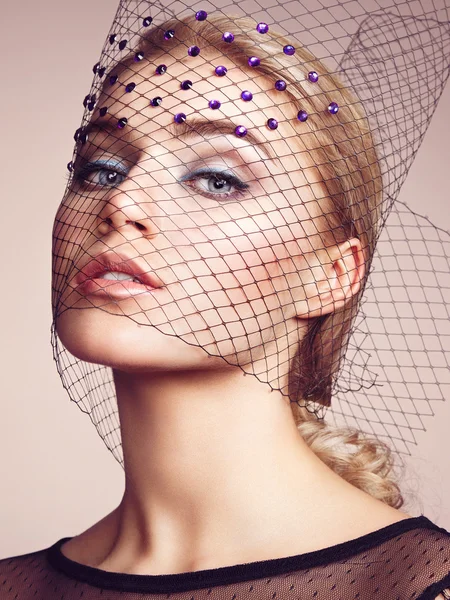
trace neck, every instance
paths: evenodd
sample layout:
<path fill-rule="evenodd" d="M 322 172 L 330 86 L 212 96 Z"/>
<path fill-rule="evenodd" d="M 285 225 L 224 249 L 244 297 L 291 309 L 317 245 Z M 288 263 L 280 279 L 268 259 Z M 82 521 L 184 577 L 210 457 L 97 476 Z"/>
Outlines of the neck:
<path fill-rule="evenodd" d="M 140 563 L 144 572 L 173 572 L 175 563 L 183 571 L 285 556 L 292 536 L 314 534 L 308 528 L 310 523 L 322 521 L 325 514 L 330 522 L 340 509 L 361 492 L 343 480 L 318 459 L 302 439 L 295 425 L 288 399 L 251 376 L 245 376 L 239 368 L 231 368 L 221 371 L 158 372 L 144 375 L 114 371 L 120 418 L 125 470 L 125 491 L 120 506 L 107 517 L 111 543 L 101 568 L 124 570 L 124 564 L 138 573 Z"/>

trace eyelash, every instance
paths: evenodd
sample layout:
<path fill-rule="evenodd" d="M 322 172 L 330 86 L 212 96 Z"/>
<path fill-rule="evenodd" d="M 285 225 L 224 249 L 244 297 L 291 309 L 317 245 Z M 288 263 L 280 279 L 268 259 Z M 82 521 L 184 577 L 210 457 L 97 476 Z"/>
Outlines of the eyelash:
<path fill-rule="evenodd" d="M 209 198 L 216 199 L 233 199 L 245 196 L 246 195 L 246 191 L 250 186 L 242 181 L 234 175 L 225 171 L 208 168 L 203 168 L 183 177 L 181 181 L 184 183 L 192 181 L 197 181 L 201 179 L 210 179 L 214 177 L 217 180 L 223 180 L 227 183 L 235 187 L 236 191 L 232 193 L 213 193 L 206 190 L 198 190 L 201 194 Z"/>
<path fill-rule="evenodd" d="M 210 179 L 213 177 L 217 180 L 223 180 L 237 189 L 233 192 L 219 193 L 213 193 L 203 189 L 201 190 L 197 188 L 197 191 L 208 198 L 217 199 L 235 199 L 246 195 L 246 191 L 250 186 L 242 181 L 234 175 L 225 171 L 222 171 L 209 168 L 203 168 L 185 176 L 180 180 L 183 183 L 205 179 Z M 89 162 L 74 169 L 74 178 L 80 185 L 84 184 L 101 187 L 103 184 L 95 182 L 89 182 L 87 176 L 92 173 L 102 172 L 113 173 L 126 178 L 127 173 L 119 170 L 113 166 L 110 167 L 93 162 Z M 120 185 L 121 181 L 119 184 L 112 184 L 111 187 L 115 185 Z"/>
<path fill-rule="evenodd" d="M 89 174 L 94 173 L 104 172 L 109 173 L 114 173 L 125 178 L 127 174 L 126 170 L 121 171 L 118 167 L 120 165 L 114 165 L 108 166 L 107 164 L 103 164 L 94 162 L 88 162 L 74 169 L 74 177 L 77 182 L 82 185 L 85 184 L 95 187 L 101 187 L 105 184 L 94 182 L 90 182 L 87 178 Z M 113 187 L 118 184 L 115 183 L 110 186 Z"/>

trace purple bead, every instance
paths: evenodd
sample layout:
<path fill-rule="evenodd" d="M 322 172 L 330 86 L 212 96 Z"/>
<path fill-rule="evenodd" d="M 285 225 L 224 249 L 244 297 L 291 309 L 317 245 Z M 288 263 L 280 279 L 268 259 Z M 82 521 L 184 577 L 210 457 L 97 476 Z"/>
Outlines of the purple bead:
<path fill-rule="evenodd" d="M 277 80 L 275 83 L 275 89 L 279 91 L 284 91 L 286 88 L 286 82 L 283 80 Z"/>
<path fill-rule="evenodd" d="M 86 106 L 89 110 L 93 110 L 93 106 L 95 106 L 96 100 L 96 96 L 95 94 L 93 95 L 86 95 L 83 101 L 83 105 L 86 109 Z M 90 107 L 91 105 L 91 109 Z"/>
<path fill-rule="evenodd" d="M 134 82 L 130 82 L 132 83 L 127 84 L 125 88 L 125 91 L 128 93 L 132 92 L 135 89 L 136 85 Z"/>
<path fill-rule="evenodd" d="M 227 74 L 227 68 L 224 66 L 217 66 L 215 69 L 215 74 L 221 77 Z"/>
<path fill-rule="evenodd" d="M 103 117 L 107 114 L 108 110 L 108 108 L 106 107 L 102 107 L 99 109 L 99 113 L 101 117 Z"/>
<path fill-rule="evenodd" d="M 142 52 L 137 52 L 134 57 L 134 61 L 137 62 L 138 62 L 142 61 L 144 57 L 144 53 Z"/>
<path fill-rule="evenodd" d="M 81 127 L 77 129 L 74 135 L 74 139 L 76 142 L 80 142 L 84 143 L 87 141 L 88 137 L 88 136 L 85 132 L 84 128 L 82 127 Z"/>
<path fill-rule="evenodd" d="M 308 74 L 308 78 L 310 82 L 316 83 L 317 82 L 319 77 L 318 73 L 314 71 L 310 71 Z"/>
<path fill-rule="evenodd" d="M 260 60 L 258 57 L 254 56 L 248 58 L 248 65 L 252 67 L 255 67 L 260 65 Z"/>
<path fill-rule="evenodd" d="M 97 74 L 99 78 L 102 78 L 104 75 L 106 71 L 106 67 L 102 67 L 98 70 Z"/>
<path fill-rule="evenodd" d="M 181 84 L 180 87 L 181 89 L 186 90 L 191 89 L 193 84 L 192 85 L 192 81 L 188 80 L 184 80 Z"/>
<path fill-rule="evenodd" d="M 119 43 L 119 50 L 124 50 L 127 44 L 127 40 L 121 40 Z"/>
<path fill-rule="evenodd" d="M 164 38 L 165 40 L 169 40 L 173 38 L 175 34 L 175 31 L 173 30 L 167 30 L 164 34 Z"/>
<path fill-rule="evenodd" d="M 206 20 L 207 16 L 207 12 L 205 10 L 201 10 L 197 12 L 195 16 L 196 20 L 201 21 L 202 21 Z"/>
<path fill-rule="evenodd" d="M 221 105 L 220 101 L 216 100 L 210 100 L 209 103 L 209 107 L 212 109 L 219 109 Z"/>
<path fill-rule="evenodd" d="M 73 170 L 73 161 L 71 161 L 67 164 L 67 168 L 69 172 L 72 172 Z"/>
<path fill-rule="evenodd" d="M 273 118 L 269 118 L 267 122 L 267 125 L 269 129 L 274 130 L 278 128 L 278 124 L 277 120 Z"/>
<path fill-rule="evenodd" d="M 256 28 L 256 29 L 259 33 L 264 34 L 268 32 L 269 28 L 269 26 L 265 23 L 261 22 L 260 24 L 259 22 Z"/>
<path fill-rule="evenodd" d="M 151 100 L 150 104 L 155 107 L 160 105 L 162 102 L 162 98 L 160 97 L 156 97 Z"/>
<path fill-rule="evenodd" d="M 225 32 L 222 36 L 223 41 L 230 43 L 234 41 L 234 34 L 230 32 Z"/>
<path fill-rule="evenodd" d="M 111 34 L 109 37 L 109 42 L 111 45 L 116 41 L 117 35 L 118 34 Z"/>
<path fill-rule="evenodd" d="M 116 75 L 112 75 L 109 77 L 109 81 L 110 85 L 114 85 L 117 81 L 118 80 L 118 76 Z"/>
<path fill-rule="evenodd" d="M 195 46 L 190 46 L 188 49 L 188 54 L 193 57 L 198 56 L 200 53 L 200 49 L 199 47 L 194 45 Z"/>
<path fill-rule="evenodd" d="M 297 119 L 302 122 L 305 122 L 308 118 L 308 113 L 304 110 L 300 110 L 297 115 Z"/>
<path fill-rule="evenodd" d="M 247 130 L 244 126 L 240 125 L 235 128 L 235 134 L 239 137 L 243 137 L 247 134 Z"/>
<path fill-rule="evenodd" d="M 186 115 L 183 113 L 177 113 L 174 117 L 174 121 L 179 124 L 182 123 L 186 121 Z"/>
<path fill-rule="evenodd" d="M 328 111 L 332 114 L 336 114 L 338 112 L 339 108 L 338 104 L 335 102 L 331 102 L 328 107 Z"/>
<path fill-rule="evenodd" d="M 152 22 L 154 20 L 150 16 L 143 19 L 143 25 L 144 27 L 148 27 Z"/>
<path fill-rule="evenodd" d="M 119 129 L 123 129 L 128 122 L 127 118 L 122 118 L 118 120 L 117 126 Z"/>
<path fill-rule="evenodd" d="M 162 64 L 158 66 L 157 67 L 155 71 L 158 74 L 164 74 L 167 70 L 167 66 L 163 64 Z"/>
<path fill-rule="evenodd" d="M 287 55 L 293 55 L 295 52 L 295 48 L 291 45 L 285 45 L 283 48 L 283 52 Z"/>
<path fill-rule="evenodd" d="M 94 109 L 96 105 L 95 101 L 90 101 L 92 102 L 89 102 L 87 106 L 88 110 L 92 112 Z"/>
<path fill-rule="evenodd" d="M 253 97 L 253 95 L 250 91 L 246 90 L 241 93 L 241 98 L 245 101 L 251 101 Z"/>
<path fill-rule="evenodd" d="M 97 74 L 99 69 L 100 69 L 100 64 L 99 62 L 97 63 L 93 66 L 93 70 L 92 68 L 94 74 Z"/>

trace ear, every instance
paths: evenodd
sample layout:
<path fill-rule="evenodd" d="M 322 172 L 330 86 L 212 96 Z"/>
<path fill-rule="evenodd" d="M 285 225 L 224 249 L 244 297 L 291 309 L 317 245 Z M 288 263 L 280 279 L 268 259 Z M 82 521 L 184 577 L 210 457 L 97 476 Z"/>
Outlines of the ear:
<path fill-rule="evenodd" d="M 308 297 L 300 302 L 296 313 L 298 318 L 309 318 L 321 316 L 331 313 L 343 307 L 347 301 L 359 291 L 365 274 L 365 266 L 364 255 L 360 240 L 356 238 L 352 238 L 341 244 L 325 249 L 318 255 L 319 263 L 312 267 L 313 281 L 307 285 L 306 296 Z"/>

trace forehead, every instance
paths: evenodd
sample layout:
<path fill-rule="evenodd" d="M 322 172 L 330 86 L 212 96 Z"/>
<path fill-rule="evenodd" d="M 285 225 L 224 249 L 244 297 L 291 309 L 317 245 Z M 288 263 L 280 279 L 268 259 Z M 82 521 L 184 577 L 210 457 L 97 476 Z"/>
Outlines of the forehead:
<path fill-rule="evenodd" d="M 180 112 L 186 114 L 186 124 L 198 117 L 214 122 L 228 120 L 236 125 L 243 125 L 269 147 L 274 155 L 284 155 L 276 151 L 277 146 L 288 146 L 294 152 L 294 141 L 298 143 L 298 133 L 291 124 L 297 112 L 286 95 L 274 89 L 274 81 L 254 69 L 239 66 L 232 59 L 213 48 L 202 48 L 200 55 L 194 57 L 188 56 L 186 44 L 173 45 L 170 53 L 155 52 L 152 56 L 147 53 L 142 61 L 116 67 L 110 74 L 118 77 L 117 82 L 111 85 L 107 77 L 97 107 L 108 107 L 107 119 L 127 118 L 126 128 L 117 131 L 117 137 L 126 136 L 136 142 L 149 143 L 173 137 L 184 128 L 174 123 L 174 116 Z M 278 130 L 270 130 L 267 126 L 268 118 L 275 118 L 278 122 Z M 217 76 L 214 68 L 221 65 L 228 69 L 224 77 Z M 234 137 L 233 145 L 248 145 L 249 139 Z M 254 95 L 251 101 L 242 100 L 241 93 L 245 91 L 249 91 Z M 180 84 L 187 79 L 193 83 L 191 89 L 183 90 Z M 156 74 L 156 67 L 162 64 L 168 68 L 163 75 Z M 220 108 L 215 110 L 209 107 L 210 100 L 219 100 Z M 160 105 L 152 106 L 151 100 L 156 97 L 162 98 Z M 131 92 L 126 91 L 128 84 L 135 84 Z M 95 114 L 92 123 L 100 119 Z"/>

